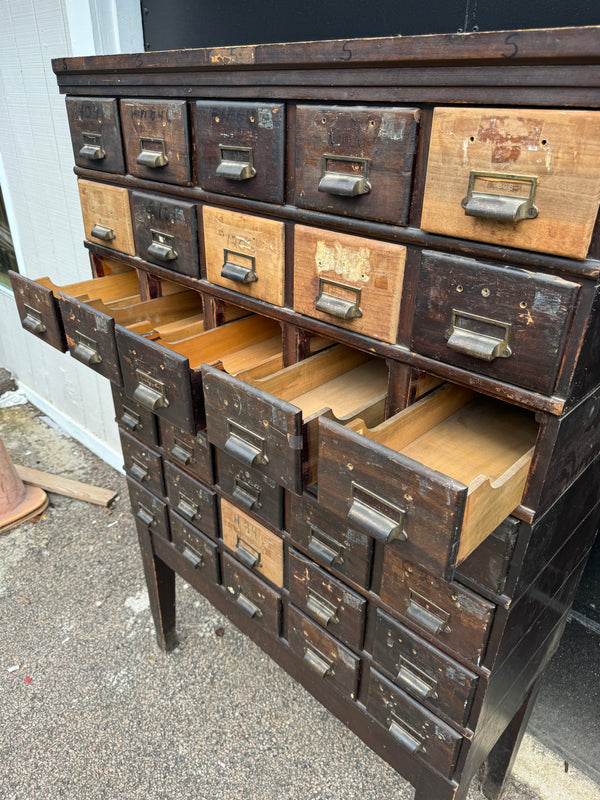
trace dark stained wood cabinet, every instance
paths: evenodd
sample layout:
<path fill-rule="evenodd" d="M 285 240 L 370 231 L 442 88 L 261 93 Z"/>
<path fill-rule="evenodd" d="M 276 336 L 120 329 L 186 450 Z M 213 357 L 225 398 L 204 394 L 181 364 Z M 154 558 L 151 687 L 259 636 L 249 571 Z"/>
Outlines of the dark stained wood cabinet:
<path fill-rule="evenodd" d="M 22 326 L 112 380 L 132 504 L 159 644 L 167 650 L 175 644 L 175 573 L 180 574 L 416 787 L 416 800 L 465 800 L 472 777 L 485 764 L 484 793 L 499 798 L 545 667 L 557 647 L 600 517 L 600 243 L 597 215 L 600 198 L 600 27 L 270 45 L 55 60 L 53 65 L 67 102 L 94 280 L 66 288 L 13 276 Z"/>

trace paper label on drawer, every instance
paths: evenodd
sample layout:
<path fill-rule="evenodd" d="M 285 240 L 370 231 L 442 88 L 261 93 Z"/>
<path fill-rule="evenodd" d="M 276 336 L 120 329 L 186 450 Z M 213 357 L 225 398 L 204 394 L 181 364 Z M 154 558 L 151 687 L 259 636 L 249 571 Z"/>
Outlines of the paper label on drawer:
<path fill-rule="evenodd" d="M 316 245 L 315 256 L 315 262 L 318 274 L 333 272 L 352 282 L 368 282 L 371 274 L 370 251 L 367 247 L 361 247 L 356 249 L 343 247 L 339 242 L 334 242 L 333 246 L 329 246 L 325 241 L 319 240 Z"/>

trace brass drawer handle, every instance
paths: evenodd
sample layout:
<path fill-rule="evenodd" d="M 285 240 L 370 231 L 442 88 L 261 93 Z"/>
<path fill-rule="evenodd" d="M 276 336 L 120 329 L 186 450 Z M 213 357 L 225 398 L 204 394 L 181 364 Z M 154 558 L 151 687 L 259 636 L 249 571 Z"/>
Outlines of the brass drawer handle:
<path fill-rule="evenodd" d="M 462 199 L 461 204 L 465 211 L 465 215 L 505 222 L 517 222 L 537 217 L 538 209 L 534 204 L 537 185 L 537 177 L 480 171 L 470 171 L 467 195 Z M 476 191 L 476 181 L 486 182 L 493 188 L 507 189 L 507 185 L 512 184 L 513 188 L 523 188 L 528 189 L 528 196 L 509 194 L 497 194 L 493 192 Z"/>
<path fill-rule="evenodd" d="M 322 158 L 322 172 L 319 184 L 318 191 L 338 196 L 349 197 L 364 195 L 371 191 L 371 185 L 368 180 L 368 175 L 370 163 L 370 159 L 361 157 L 349 157 L 324 154 Z M 330 169 L 330 162 L 350 164 L 354 167 L 358 166 L 362 170 L 360 174 L 349 172 L 342 172 Z"/>
<path fill-rule="evenodd" d="M 166 395 L 166 388 L 164 384 L 141 370 L 136 370 L 136 374 L 139 382 L 133 394 L 133 399 L 140 403 L 143 407 L 154 412 L 157 408 L 166 408 L 170 405 Z"/>
<path fill-rule="evenodd" d="M 203 565 L 203 559 L 202 555 L 186 542 L 182 553 L 183 557 L 195 568 L 202 567 Z"/>
<path fill-rule="evenodd" d="M 189 498 L 182 494 L 180 494 L 177 510 L 182 516 L 190 522 L 197 518 L 201 518 L 198 505 L 194 503 Z"/>
<path fill-rule="evenodd" d="M 361 289 L 333 281 L 321 278 L 319 281 L 319 291 L 316 300 L 316 309 L 321 312 L 342 320 L 347 320 L 362 317 L 362 310 L 360 309 Z M 350 294 L 352 298 L 349 298 L 325 291 L 326 287 L 334 287 Z"/>
<path fill-rule="evenodd" d="M 251 510 L 255 507 L 260 507 L 260 503 L 261 489 L 250 484 L 246 481 L 242 480 L 238 475 L 234 477 L 235 487 L 233 493 L 233 497 L 238 503 L 240 505 L 248 510 Z"/>
<path fill-rule="evenodd" d="M 327 660 L 312 650 L 307 648 L 304 655 L 304 660 L 312 670 L 316 672 L 322 679 L 332 672 L 332 663 Z"/>
<path fill-rule="evenodd" d="M 100 240 L 108 242 L 114 240 L 116 237 L 113 229 L 108 227 L 97 224 L 95 224 L 91 230 L 91 236 Z"/>
<path fill-rule="evenodd" d="M 432 634 L 437 635 L 443 632 L 450 632 L 448 624 L 451 615 L 412 589 L 409 589 L 409 604 L 405 614 L 419 625 Z"/>
<path fill-rule="evenodd" d="M 224 249 L 224 261 L 220 275 L 221 277 L 234 282 L 242 284 L 249 284 L 257 281 L 258 277 L 255 270 L 255 258 L 229 249 Z M 249 262 L 248 265 L 239 262 L 240 260 Z"/>
<path fill-rule="evenodd" d="M 141 483 L 149 477 L 149 471 L 147 465 L 140 461 L 139 462 L 136 458 L 132 459 L 132 464 L 129 469 L 129 473 L 137 480 Z"/>
<path fill-rule="evenodd" d="M 511 331 L 511 324 L 454 309 L 450 327 L 446 333 L 447 346 L 458 352 L 486 361 L 490 362 L 498 358 L 508 358 L 513 354 L 509 344 L 509 339 Z M 478 331 L 472 327 L 474 323 L 482 329 Z"/>
<path fill-rule="evenodd" d="M 421 700 L 435 699 L 437 696 L 436 690 L 438 684 L 434 681 L 432 686 L 424 677 L 416 674 L 416 668 L 409 662 L 401 664 L 396 679 L 398 684 Z"/>
<path fill-rule="evenodd" d="M 404 529 L 405 509 L 392 504 L 361 486 L 353 482 L 352 489 L 351 503 L 348 512 L 348 519 L 371 536 L 386 544 L 395 540 L 403 541 L 408 538 Z"/>
<path fill-rule="evenodd" d="M 186 449 L 178 442 L 176 442 L 170 452 L 171 456 L 179 463 L 183 465 L 188 465 L 192 459 L 192 454 Z"/>
<path fill-rule="evenodd" d="M 240 561 L 246 566 L 251 569 L 261 565 L 261 553 L 238 535 L 237 540 L 235 554 Z"/>
<path fill-rule="evenodd" d="M 265 444 L 264 438 L 257 435 L 243 426 L 239 425 L 232 420 L 228 419 L 228 435 L 224 445 L 225 452 L 243 464 L 249 467 L 268 463 L 268 459 L 264 452 Z"/>
<path fill-rule="evenodd" d="M 174 247 L 174 236 L 150 229 L 152 236 L 152 243 L 147 247 L 147 252 L 150 257 L 160 261 L 171 261 L 177 259 L 177 253 Z"/>
<path fill-rule="evenodd" d="M 137 519 L 141 522 L 147 527 L 149 527 L 156 524 L 156 519 L 153 513 L 142 504 L 140 502 L 138 505 L 138 510 L 136 514 Z"/>
<path fill-rule="evenodd" d="M 97 160 L 101 160 L 105 158 L 106 154 L 102 146 L 102 135 L 98 133 L 91 133 L 83 132 L 82 135 L 83 145 L 79 152 L 79 156 L 93 161 Z"/>
<path fill-rule="evenodd" d="M 216 175 L 234 181 L 242 181 L 251 179 L 257 174 L 253 164 L 253 148 L 240 146 L 226 145 L 219 145 L 219 163 L 216 170 Z"/>
<path fill-rule="evenodd" d="M 387 729 L 396 742 L 406 749 L 409 753 L 414 754 L 422 748 L 423 743 L 423 739 L 419 737 L 413 732 L 408 730 L 393 719 Z"/>
<path fill-rule="evenodd" d="M 322 562 L 329 566 L 335 563 L 342 564 L 343 562 L 341 551 L 345 549 L 342 545 L 332 539 L 321 531 L 310 525 L 310 532 L 307 550 Z M 322 541 L 321 538 L 316 538 L 315 531 L 318 533 L 319 537 L 326 538 L 327 542 Z"/>
<path fill-rule="evenodd" d="M 137 163 L 143 166 L 154 169 L 163 167 L 168 165 L 168 159 L 166 153 L 166 144 L 164 139 L 151 137 L 140 137 L 139 142 L 139 147 L 140 151 L 137 157 Z"/>
<path fill-rule="evenodd" d="M 47 326 L 43 323 L 41 312 L 37 309 L 24 303 L 24 307 L 26 311 L 26 315 L 22 321 L 22 327 L 29 332 L 38 335 L 47 331 Z"/>
<path fill-rule="evenodd" d="M 134 431 L 139 429 L 143 427 L 140 416 L 136 413 L 129 409 L 125 408 L 123 414 L 120 419 L 119 422 L 125 427 L 129 430 Z"/>
<path fill-rule="evenodd" d="M 331 623 L 335 623 L 339 622 L 337 614 L 338 610 L 337 607 L 313 591 L 309 589 L 306 607 L 307 611 L 321 623 L 325 628 Z"/>
<path fill-rule="evenodd" d="M 262 616 L 261 609 L 242 594 L 239 594 L 236 600 L 236 604 L 247 614 L 252 618 Z"/>
<path fill-rule="evenodd" d="M 77 331 L 75 333 L 77 343 L 75 347 L 71 352 L 74 358 L 87 366 L 92 366 L 102 363 L 102 357 L 99 351 L 97 343 L 90 338 Z"/>

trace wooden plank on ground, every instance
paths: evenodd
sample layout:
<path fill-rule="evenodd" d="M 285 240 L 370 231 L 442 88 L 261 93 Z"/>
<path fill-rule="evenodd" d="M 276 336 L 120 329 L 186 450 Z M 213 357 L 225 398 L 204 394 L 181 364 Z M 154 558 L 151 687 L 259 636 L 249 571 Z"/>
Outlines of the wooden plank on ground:
<path fill-rule="evenodd" d="M 72 480 L 59 475 L 55 475 L 25 467 L 15 465 L 18 475 L 24 483 L 42 488 L 47 491 L 86 501 L 92 503 L 104 506 L 108 506 L 113 499 L 117 496 L 118 492 L 93 486 L 82 482 Z"/>

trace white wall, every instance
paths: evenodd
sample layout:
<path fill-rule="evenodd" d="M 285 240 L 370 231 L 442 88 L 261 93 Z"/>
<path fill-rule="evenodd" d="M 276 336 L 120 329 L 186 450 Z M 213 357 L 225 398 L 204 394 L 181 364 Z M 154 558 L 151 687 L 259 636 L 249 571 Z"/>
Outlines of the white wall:
<path fill-rule="evenodd" d="M 31 278 L 49 275 L 59 286 L 91 276 L 89 260 L 82 243 L 84 235 L 73 164 L 73 158 L 63 96 L 59 94 L 50 61 L 54 57 L 143 50 L 143 42 L 139 3 L 131 0 L 0 0 L 2 35 L 0 41 L 0 180 L 21 273 Z M 81 441 L 113 465 L 121 465 L 120 447 L 112 413 L 109 383 L 67 355 L 63 355 L 22 330 L 11 293 L 0 286 L 0 364 L 10 370 L 35 403 Z"/>

